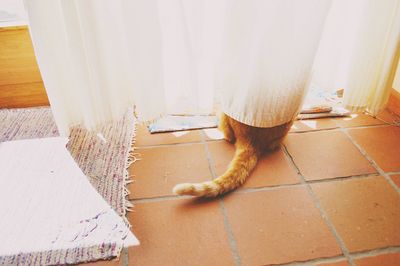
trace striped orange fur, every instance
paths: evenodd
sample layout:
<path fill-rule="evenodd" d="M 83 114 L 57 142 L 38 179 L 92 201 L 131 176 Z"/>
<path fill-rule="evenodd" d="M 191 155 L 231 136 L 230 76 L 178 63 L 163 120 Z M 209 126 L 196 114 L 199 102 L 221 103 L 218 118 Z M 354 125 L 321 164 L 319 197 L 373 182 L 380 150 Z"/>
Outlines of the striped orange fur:
<path fill-rule="evenodd" d="M 266 151 L 277 149 L 291 127 L 292 122 L 269 128 L 260 128 L 247 125 L 237 121 L 222 112 L 220 119 L 219 129 L 223 132 L 225 140 L 235 144 L 236 152 L 226 172 L 214 180 L 200 183 L 184 183 L 176 185 L 173 189 L 173 192 L 178 195 L 189 195 L 203 197 L 214 197 L 229 192 L 242 185 L 256 165 L 259 157 Z"/>

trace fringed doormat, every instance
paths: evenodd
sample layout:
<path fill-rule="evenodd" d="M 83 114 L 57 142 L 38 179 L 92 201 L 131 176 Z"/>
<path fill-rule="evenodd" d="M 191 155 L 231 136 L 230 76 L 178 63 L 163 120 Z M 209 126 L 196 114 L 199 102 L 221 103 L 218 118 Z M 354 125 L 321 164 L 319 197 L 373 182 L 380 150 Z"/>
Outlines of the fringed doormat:
<path fill-rule="evenodd" d="M 128 112 L 121 120 L 106 125 L 95 132 L 90 132 L 82 128 L 78 127 L 72 129 L 67 147 L 75 161 L 90 183 L 119 216 L 123 218 L 126 223 L 125 213 L 130 206 L 126 198 L 127 194 L 126 185 L 128 178 L 127 168 L 132 160 L 130 154 L 134 133 L 135 121 L 132 113 Z M 43 250 L 0 257 L 0 265 L 50 265 L 71 264 L 102 259 L 107 259 L 119 255 L 124 242 L 118 241 L 112 242 L 108 241 L 100 244 L 84 245 L 75 246 L 68 244 L 63 249 Z M 6 109 L 0 109 L 0 142 L 27 139 L 47 138 L 59 136 L 50 108 L 42 108 Z M 109 214 L 104 213 L 92 219 L 108 219 Z M 89 220 L 82 221 L 94 230 L 95 226 L 91 225 Z M 87 232 L 80 232 L 84 237 Z M 27 196 L 23 192 L 20 197 Z M 1 202 L 0 204 L 7 204 L 7 202 Z M 7 219 L 7 216 L 0 219 Z M 67 212 L 72 210 L 63 210 Z"/>

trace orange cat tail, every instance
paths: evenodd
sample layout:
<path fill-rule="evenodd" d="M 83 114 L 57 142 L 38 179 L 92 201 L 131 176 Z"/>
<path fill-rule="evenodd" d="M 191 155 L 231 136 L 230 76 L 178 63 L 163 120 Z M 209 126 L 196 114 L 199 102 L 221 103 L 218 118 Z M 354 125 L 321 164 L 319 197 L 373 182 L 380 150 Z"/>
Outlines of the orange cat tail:
<path fill-rule="evenodd" d="M 246 179 L 257 163 L 258 157 L 257 152 L 250 146 L 240 147 L 239 144 L 236 150 L 235 155 L 226 172 L 222 175 L 214 180 L 201 183 L 185 183 L 176 185 L 173 189 L 173 192 L 178 195 L 189 195 L 203 197 L 214 197 L 221 194 L 231 191 L 243 184 Z"/>

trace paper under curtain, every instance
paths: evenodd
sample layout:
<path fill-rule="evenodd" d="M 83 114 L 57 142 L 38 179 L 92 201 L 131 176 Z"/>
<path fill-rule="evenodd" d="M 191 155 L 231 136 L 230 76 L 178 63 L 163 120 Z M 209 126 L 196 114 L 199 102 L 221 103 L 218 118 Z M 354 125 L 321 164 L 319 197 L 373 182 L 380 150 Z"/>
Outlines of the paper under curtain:
<path fill-rule="evenodd" d="M 385 106 L 399 58 L 400 20 L 400 5 L 398 0 L 331 0 L 158 0 L 25 0 L 35 52 L 56 121 L 61 132 L 67 133 L 71 125 L 81 123 L 91 128 L 105 121 L 121 116 L 127 108 L 134 105 L 141 120 L 148 121 L 167 113 L 209 113 L 213 108 L 218 90 L 229 90 L 230 85 L 239 83 L 242 92 L 256 86 L 261 87 L 270 82 L 280 84 L 277 79 L 295 79 L 301 93 L 296 104 L 300 103 L 310 81 L 314 85 L 327 90 L 345 88 L 344 102 L 347 106 L 357 110 L 367 109 L 375 114 Z M 247 65 L 227 65 L 229 52 L 238 56 L 230 60 L 248 57 Z M 294 71 L 284 60 L 301 66 L 302 71 Z M 281 39 L 293 43 L 271 44 L 268 40 Z M 271 96 L 282 94 L 282 88 L 275 86 Z M 266 57 L 265 51 L 276 51 L 271 58 Z M 313 19 L 318 25 L 312 26 L 306 18 Z M 251 45 L 242 39 L 250 35 Z M 296 40 L 303 40 L 296 47 Z"/>

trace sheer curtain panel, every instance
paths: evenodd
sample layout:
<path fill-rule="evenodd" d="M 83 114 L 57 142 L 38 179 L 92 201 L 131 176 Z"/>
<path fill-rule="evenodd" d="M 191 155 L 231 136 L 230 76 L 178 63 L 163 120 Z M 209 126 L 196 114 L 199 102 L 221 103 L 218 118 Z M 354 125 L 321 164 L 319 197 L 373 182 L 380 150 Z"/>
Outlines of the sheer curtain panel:
<path fill-rule="evenodd" d="M 399 57 L 400 13 L 399 0 L 215 0 L 24 0 L 28 13 L 31 33 L 39 66 L 57 124 L 62 133 L 67 134 L 70 126 L 80 123 L 91 129 L 104 122 L 121 116 L 130 107 L 134 106 L 141 121 L 150 121 L 164 114 L 207 114 L 212 111 L 218 95 L 223 110 L 234 118 L 250 125 L 266 127 L 283 123 L 295 117 L 310 83 L 324 89 L 345 88 L 344 99 L 346 106 L 354 110 L 368 110 L 375 114 L 384 107 L 390 91 Z"/>

